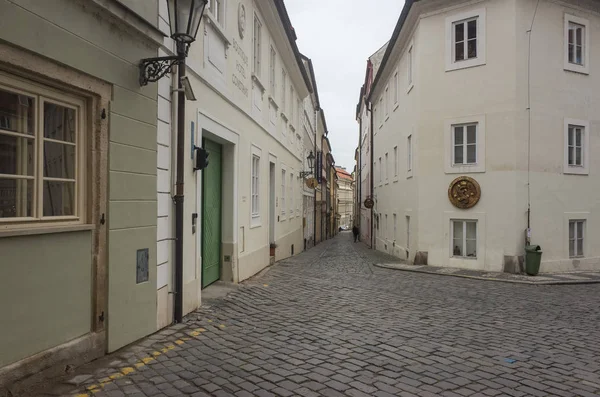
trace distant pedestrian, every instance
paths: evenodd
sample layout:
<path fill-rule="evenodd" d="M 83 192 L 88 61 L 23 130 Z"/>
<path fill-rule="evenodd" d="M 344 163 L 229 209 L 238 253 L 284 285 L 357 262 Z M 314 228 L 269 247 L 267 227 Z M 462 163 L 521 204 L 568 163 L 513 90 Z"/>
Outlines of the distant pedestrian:
<path fill-rule="evenodd" d="M 355 224 L 352 229 L 352 231 L 354 238 L 354 242 L 357 242 L 358 240 L 359 230 L 357 226 Z"/>

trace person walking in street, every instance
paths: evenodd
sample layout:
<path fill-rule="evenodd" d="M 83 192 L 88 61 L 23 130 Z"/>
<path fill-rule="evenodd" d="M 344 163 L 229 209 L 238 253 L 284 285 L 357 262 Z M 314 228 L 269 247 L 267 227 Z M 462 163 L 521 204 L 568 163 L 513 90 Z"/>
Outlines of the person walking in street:
<path fill-rule="evenodd" d="M 354 238 L 354 242 L 357 242 L 358 240 L 359 230 L 357 226 L 355 224 L 352 229 L 352 231 Z"/>

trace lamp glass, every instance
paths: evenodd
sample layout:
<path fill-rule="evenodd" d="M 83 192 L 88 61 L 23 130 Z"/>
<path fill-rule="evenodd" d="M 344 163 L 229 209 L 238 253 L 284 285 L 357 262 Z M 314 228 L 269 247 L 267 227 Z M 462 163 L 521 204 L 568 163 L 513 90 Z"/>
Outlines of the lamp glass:
<path fill-rule="evenodd" d="M 190 43 L 195 41 L 197 33 L 199 29 L 200 22 L 204 12 L 208 0 L 167 0 L 168 5 L 169 17 L 171 28 L 171 36 L 174 40 L 186 43 Z"/>
<path fill-rule="evenodd" d="M 307 158 L 309 167 L 312 170 L 314 167 L 314 161 L 315 157 L 312 151 L 310 151 L 310 153 Z"/>

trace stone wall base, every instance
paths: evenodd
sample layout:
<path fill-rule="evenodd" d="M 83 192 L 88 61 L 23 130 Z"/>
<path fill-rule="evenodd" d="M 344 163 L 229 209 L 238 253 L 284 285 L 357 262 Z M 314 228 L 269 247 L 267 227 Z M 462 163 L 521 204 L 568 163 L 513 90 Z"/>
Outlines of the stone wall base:
<path fill-rule="evenodd" d="M 428 265 L 428 252 L 424 251 L 417 251 L 415 255 L 414 262 L 413 264 L 416 265 Z"/>
<path fill-rule="evenodd" d="M 104 355 L 106 336 L 105 331 L 98 333 L 90 333 L 71 341 L 16 362 L 0 369 L 0 397 L 11 396 L 17 396 L 37 387 L 47 379 L 59 377 L 68 373 L 72 368 L 87 363 Z"/>
<path fill-rule="evenodd" d="M 524 268 L 524 256 L 520 255 L 518 256 L 504 256 L 503 272 L 507 273 L 516 274 L 524 274 L 525 269 Z"/>

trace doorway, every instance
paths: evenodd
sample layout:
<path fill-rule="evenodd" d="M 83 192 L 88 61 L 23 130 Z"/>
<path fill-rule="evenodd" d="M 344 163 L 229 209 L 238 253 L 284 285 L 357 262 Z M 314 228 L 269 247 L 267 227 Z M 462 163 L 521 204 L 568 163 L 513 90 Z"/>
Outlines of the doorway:
<path fill-rule="evenodd" d="M 275 207 L 276 206 L 275 199 L 275 163 L 271 161 L 269 169 L 269 241 L 271 244 L 275 243 L 275 218 L 276 214 Z"/>
<path fill-rule="evenodd" d="M 202 289 L 219 280 L 221 276 L 221 233 L 222 227 L 221 223 L 222 219 L 221 213 L 222 195 L 222 145 L 207 139 L 203 139 L 203 146 L 209 155 L 209 165 L 203 170 L 202 181 L 202 236 L 201 240 L 202 264 Z"/>

